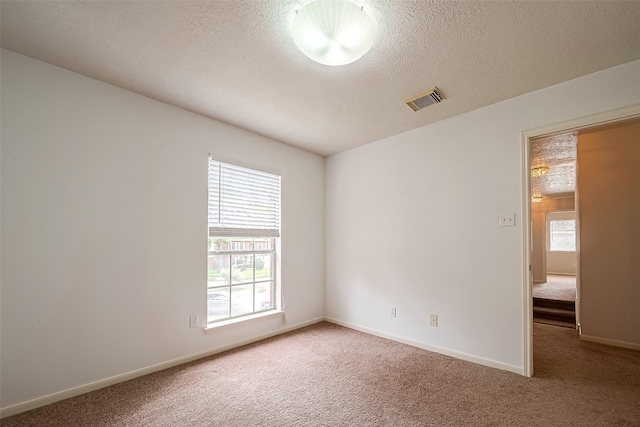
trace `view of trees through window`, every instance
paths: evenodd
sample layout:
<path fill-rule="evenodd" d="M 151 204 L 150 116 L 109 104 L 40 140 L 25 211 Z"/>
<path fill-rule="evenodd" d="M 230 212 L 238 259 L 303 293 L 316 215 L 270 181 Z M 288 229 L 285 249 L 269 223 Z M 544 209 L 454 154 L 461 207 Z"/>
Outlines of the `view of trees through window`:
<path fill-rule="evenodd" d="M 276 238 L 228 237 L 210 237 L 209 241 L 208 262 L 208 322 L 236 317 L 275 308 L 275 256 Z"/>

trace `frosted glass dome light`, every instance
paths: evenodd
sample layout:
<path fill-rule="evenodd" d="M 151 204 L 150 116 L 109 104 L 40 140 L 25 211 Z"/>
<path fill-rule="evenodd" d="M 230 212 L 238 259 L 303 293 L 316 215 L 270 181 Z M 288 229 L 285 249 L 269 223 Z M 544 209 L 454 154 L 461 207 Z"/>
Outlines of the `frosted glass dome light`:
<path fill-rule="evenodd" d="M 298 10 L 291 24 L 291 30 L 294 41 L 299 49 L 307 56 L 317 62 L 325 65 L 336 66 L 349 64 L 361 58 L 371 47 L 375 38 L 375 27 L 372 19 L 360 6 L 345 0 L 332 1 L 328 0 L 315 0 Z"/>

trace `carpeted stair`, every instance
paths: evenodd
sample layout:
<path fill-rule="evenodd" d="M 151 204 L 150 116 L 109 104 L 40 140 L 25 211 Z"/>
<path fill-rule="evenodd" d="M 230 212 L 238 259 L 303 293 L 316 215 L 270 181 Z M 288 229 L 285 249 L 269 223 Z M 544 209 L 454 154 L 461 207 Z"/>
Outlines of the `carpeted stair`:
<path fill-rule="evenodd" d="M 576 329 L 576 324 L 575 301 L 564 301 L 533 297 L 533 318 L 534 322 Z"/>

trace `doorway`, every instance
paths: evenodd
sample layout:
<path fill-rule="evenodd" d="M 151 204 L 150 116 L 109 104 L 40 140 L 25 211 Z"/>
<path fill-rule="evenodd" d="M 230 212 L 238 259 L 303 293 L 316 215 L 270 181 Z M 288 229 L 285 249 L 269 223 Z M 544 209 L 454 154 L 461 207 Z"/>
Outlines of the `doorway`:
<path fill-rule="evenodd" d="M 532 268 L 533 234 L 531 200 L 534 195 L 531 189 L 532 182 L 531 171 L 532 167 L 531 156 L 531 140 L 545 136 L 551 136 L 599 126 L 620 124 L 625 121 L 640 118 L 640 106 L 635 106 L 609 112 L 522 132 L 521 136 L 522 144 L 522 168 L 523 196 L 522 201 L 523 223 L 523 256 L 524 260 L 523 267 L 523 291 L 524 359 L 523 363 L 525 376 L 533 376 L 534 371 L 533 362 L 533 273 Z M 578 298 L 580 291 L 580 242 L 578 237 L 577 242 L 576 278 Z M 576 306 L 576 313 L 579 323 L 580 306 L 579 302 Z M 578 215 L 576 227 L 580 228 Z M 578 330 L 580 331 L 580 326 L 578 322 Z"/>
<path fill-rule="evenodd" d="M 575 208 L 576 172 L 578 132 L 567 132 L 530 139 L 531 191 L 531 213 L 532 241 L 531 258 L 533 281 L 533 322 L 576 329 L 577 322 L 576 313 L 576 243 Z"/>
<path fill-rule="evenodd" d="M 533 322 L 576 330 L 578 321 L 576 314 L 576 307 L 578 300 L 576 271 L 577 257 L 576 246 L 578 229 L 575 222 L 576 214 L 574 208 L 574 196 L 557 199 L 551 194 L 542 202 L 532 201 L 534 248 L 532 252 L 533 276 Z M 557 206 L 563 206 L 572 209 L 564 211 L 557 211 Z"/>

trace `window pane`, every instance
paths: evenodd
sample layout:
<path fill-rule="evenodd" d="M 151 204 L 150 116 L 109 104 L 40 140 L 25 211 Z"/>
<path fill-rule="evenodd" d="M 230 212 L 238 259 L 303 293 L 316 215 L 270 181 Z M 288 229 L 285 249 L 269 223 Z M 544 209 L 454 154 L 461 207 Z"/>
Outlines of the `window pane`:
<path fill-rule="evenodd" d="M 550 223 L 550 251 L 575 251 L 575 220 L 552 220 Z"/>
<path fill-rule="evenodd" d="M 232 284 L 245 283 L 253 281 L 253 254 L 242 254 L 240 255 L 231 255 L 232 265 L 231 269 L 232 273 Z"/>
<path fill-rule="evenodd" d="M 208 279 L 208 287 L 224 285 L 229 285 L 229 255 L 208 255 L 208 267 L 207 271 Z"/>
<path fill-rule="evenodd" d="M 275 260 L 273 254 L 255 254 L 255 281 L 269 280 L 273 280 L 274 266 L 274 262 Z"/>
<path fill-rule="evenodd" d="M 245 285 L 233 286 L 231 289 L 231 316 L 236 316 L 245 314 L 253 312 L 253 284 Z"/>
<path fill-rule="evenodd" d="M 274 308 L 275 307 L 274 296 L 274 282 L 265 282 L 256 284 L 255 303 L 255 310 L 258 311 Z"/>
<path fill-rule="evenodd" d="M 229 311 L 230 307 L 229 302 L 229 287 L 223 287 L 219 288 L 208 288 L 207 303 L 208 320 L 209 322 L 229 317 Z"/>

